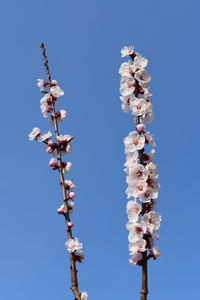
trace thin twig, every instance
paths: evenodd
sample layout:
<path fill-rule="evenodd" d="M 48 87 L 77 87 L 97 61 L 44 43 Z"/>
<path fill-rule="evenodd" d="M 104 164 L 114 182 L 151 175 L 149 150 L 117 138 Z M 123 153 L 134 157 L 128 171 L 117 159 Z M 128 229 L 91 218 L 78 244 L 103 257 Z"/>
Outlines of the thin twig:
<path fill-rule="evenodd" d="M 60 180 L 60 184 L 62 193 L 62 197 L 64 205 L 64 213 L 66 228 L 68 240 L 73 238 L 72 232 L 72 229 L 67 226 L 68 222 L 70 222 L 69 210 L 68 203 L 67 204 L 68 199 L 66 195 L 65 182 L 64 183 L 63 166 L 61 150 L 59 146 L 59 139 L 58 141 L 59 132 L 57 118 L 53 117 L 53 121 L 55 134 L 57 142 L 58 147 L 57 148 L 57 154 L 58 168 Z M 81 296 L 80 292 L 78 288 L 78 282 L 76 265 L 76 261 L 73 253 L 71 253 L 70 256 L 70 260 L 71 282 L 71 289 L 74 295 L 74 300 L 80 300 L 80 296 Z M 44 60 L 44 64 L 46 72 L 48 79 L 48 85 L 49 91 L 50 93 L 51 83 L 51 76 L 48 62 L 48 58 L 46 54 L 46 49 L 44 43 L 41 43 L 40 47 L 42 50 L 42 52 Z M 54 116 L 56 111 L 55 107 L 55 103 L 56 102 L 52 101 L 52 112 Z"/>

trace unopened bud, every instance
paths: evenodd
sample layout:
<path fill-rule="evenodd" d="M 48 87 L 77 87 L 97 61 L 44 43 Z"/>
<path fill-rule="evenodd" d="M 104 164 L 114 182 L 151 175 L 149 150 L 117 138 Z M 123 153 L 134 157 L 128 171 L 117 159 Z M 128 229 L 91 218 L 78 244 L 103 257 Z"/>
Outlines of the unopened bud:
<path fill-rule="evenodd" d="M 74 192 L 70 192 L 69 194 L 68 192 L 68 199 L 72 200 L 75 196 L 75 193 Z"/>
<path fill-rule="evenodd" d="M 75 225 L 71 222 L 67 222 L 68 229 L 69 228 L 71 228 Z"/>
<path fill-rule="evenodd" d="M 56 158 L 55 160 L 55 158 L 51 158 L 49 162 L 50 167 L 54 170 L 58 169 L 57 168 Z"/>
<path fill-rule="evenodd" d="M 64 214 L 64 205 L 62 205 L 57 209 L 57 213 L 60 214 Z"/>
<path fill-rule="evenodd" d="M 145 127 L 145 125 L 143 124 L 138 124 L 136 127 L 136 128 L 138 132 L 138 133 L 142 133 Z"/>

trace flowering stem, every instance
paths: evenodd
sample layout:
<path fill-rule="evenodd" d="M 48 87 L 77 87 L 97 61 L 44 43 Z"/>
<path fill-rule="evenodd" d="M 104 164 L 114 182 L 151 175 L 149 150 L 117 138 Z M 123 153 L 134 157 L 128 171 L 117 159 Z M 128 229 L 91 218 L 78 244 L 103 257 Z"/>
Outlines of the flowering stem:
<path fill-rule="evenodd" d="M 59 135 L 58 122 L 56 117 L 53 117 L 53 121 L 55 134 L 57 142 L 58 147 L 57 148 L 57 154 L 58 168 L 60 180 L 60 184 L 62 193 L 62 197 L 64 205 L 64 214 L 66 226 L 67 235 L 68 239 L 73 239 L 72 230 L 67 224 L 70 222 L 69 209 L 67 201 L 68 201 L 66 194 L 65 184 L 63 172 L 63 166 L 61 150 L 59 144 L 59 138 L 58 140 Z M 70 259 L 71 281 L 71 289 L 74 295 L 74 300 L 80 300 L 80 293 L 78 287 L 78 280 L 77 275 L 76 262 L 75 257 L 73 253 L 70 253 Z M 51 83 L 51 78 L 50 71 L 48 63 L 48 59 L 46 53 L 46 49 L 44 43 L 41 43 L 40 47 L 42 50 L 44 60 L 44 64 L 46 71 L 48 79 L 48 87 L 50 91 Z M 52 115 L 54 116 L 56 111 L 55 108 L 55 101 L 53 101 L 52 104 Z"/>
<path fill-rule="evenodd" d="M 147 300 L 148 288 L 148 266 L 147 251 L 146 251 L 142 253 L 142 286 L 140 294 L 140 300 Z M 143 156 L 144 148 L 140 150 L 138 150 L 139 154 L 139 156 L 140 164 L 145 165 L 144 162 Z M 143 216 L 146 211 L 146 207 L 145 203 L 142 203 L 142 214 Z M 136 119 L 136 123 L 137 125 L 140 124 L 140 119 L 139 115 Z M 136 83 L 136 88 L 137 86 L 137 81 Z M 145 235 L 144 238 L 145 240 Z"/>

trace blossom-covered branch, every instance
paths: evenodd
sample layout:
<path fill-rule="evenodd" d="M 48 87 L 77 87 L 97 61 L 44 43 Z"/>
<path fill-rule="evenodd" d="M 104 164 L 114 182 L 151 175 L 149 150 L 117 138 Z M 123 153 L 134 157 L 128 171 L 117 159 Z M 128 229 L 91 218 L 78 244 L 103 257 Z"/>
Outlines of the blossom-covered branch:
<path fill-rule="evenodd" d="M 55 138 L 53 140 L 51 131 L 44 134 L 41 133 L 39 128 L 35 127 L 29 135 L 29 140 L 35 140 L 39 142 L 43 142 L 45 145 L 45 151 L 53 157 L 50 158 L 49 165 L 52 170 L 58 170 L 59 174 L 63 201 L 62 205 L 58 208 L 57 213 L 64 216 L 65 220 L 67 235 L 66 248 L 70 255 L 71 285 L 71 289 L 74 295 L 74 300 L 87 300 L 87 292 L 80 292 L 78 286 L 78 281 L 76 265 L 77 262 L 82 262 L 84 258 L 84 254 L 82 250 L 82 244 L 77 240 L 79 239 L 73 237 L 72 230 L 73 225 L 70 216 L 74 208 L 74 199 L 75 195 L 74 190 L 76 186 L 72 180 L 68 179 L 65 180 L 64 174 L 69 172 L 72 166 L 72 162 L 67 162 L 62 160 L 63 155 L 70 152 L 73 138 L 73 136 L 66 134 L 60 134 L 59 132 L 58 123 L 64 120 L 68 112 L 62 109 L 58 111 L 56 110 L 56 106 L 59 97 L 64 95 L 64 91 L 59 87 L 56 80 L 52 80 L 49 68 L 45 45 L 42 42 L 41 47 L 44 60 L 44 64 L 47 74 L 48 80 L 38 79 L 38 86 L 43 96 L 40 102 L 40 106 L 42 114 L 45 118 L 49 117 L 49 121 L 53 124 Z"/>
<path fill-rule="evenodd" d="M 132 264 L 136 264 L 142 267 L 142 287 L 140 295 L 141 300 L 146 300 L 148 292 L 147 261 L 151 258 L 155 259 L 159 257 L 160 253 L 158 248 L 154 242 L 154 238 L 160 238 L 156 231 L 160 228 L 161 216 L 153 210 L 157 202 L 159 186 L 157 168 L 153 160 L 155 150 L 152 149 L 147 153 L 144 147 L 149 146 L 156 147 L 153 135 L 146 129 L 145 123 L 149 123 L 153 121 L 153 108 L 150 100 L 151 94 L 148 89 L 148 85 L 151 79 L 151 77 L 144 68 L 148 65 L 148 60 L 135 51 L 133 47 L 124 46 L 121 51 L 121 57 L 130 57 L 131 60 L 125 62 L 120 66 L 119 73 L 121 75 L 120 88 L 120 98 L 122 102 L 121 107 L 124 112 L 130 112 L 133 116 L 135 120 L 136 126 L 135 130 L 130 132 L 124 140 L 126 159 L 124 171 L 127 173 L 126 181 L 128 185 L 126 192 L 128 200 L 126 212 L 129 220 L 126 226 L 129 233 L 128 238 L 129 242 L 129 249 L 131 257 L 128 261 Z"/>

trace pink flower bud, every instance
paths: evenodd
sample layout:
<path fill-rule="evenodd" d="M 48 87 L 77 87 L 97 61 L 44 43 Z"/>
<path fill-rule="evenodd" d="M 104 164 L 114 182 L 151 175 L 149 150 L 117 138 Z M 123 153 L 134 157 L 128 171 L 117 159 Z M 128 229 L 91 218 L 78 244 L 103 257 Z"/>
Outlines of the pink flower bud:
<path fill-rule="evenodd" d="M 51 158 L 49 162 L 50 167 L 54 170 L 55 170 L 59 167 L 57 167 L 56 159 L 55 158 Z"/>
<path fill-rule="evenodd" d="M 69 194 L 68 192 L 68 199 L 72 200 L 75 196 L 75 193 L 74 192 L 70 192 Z"/>
<path fill-rule="evenodd" d="M 67 222 L 68 229 L 69 228 L 71 228 L 75 225 L 71 222 Z"/>
<path fill-rule="evenodd" d="M 62 205 L 57 209 L 57 213 L 60 214 L 64 214 L 64 205 Z"/>
<path fill-rule="evenodd" d="M 46 149 L 47 154 L 48 153 L 52 153 L 54 149 L 50 146 L 49 145 Z"/>
<path fill-rule="evenodd" d="M 138 133 L 142 133 L 145 127 L 145 125 L 143 124 L 138 124 L 136 127 L 136 128 L 138 132 Z"/>

